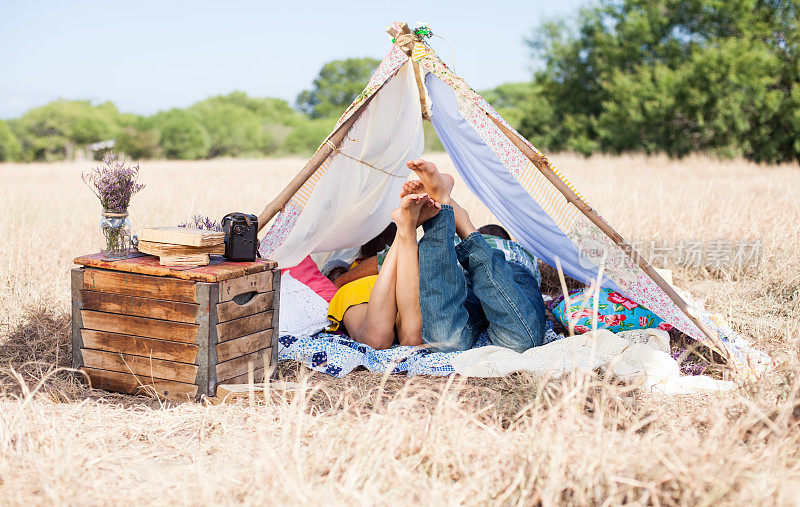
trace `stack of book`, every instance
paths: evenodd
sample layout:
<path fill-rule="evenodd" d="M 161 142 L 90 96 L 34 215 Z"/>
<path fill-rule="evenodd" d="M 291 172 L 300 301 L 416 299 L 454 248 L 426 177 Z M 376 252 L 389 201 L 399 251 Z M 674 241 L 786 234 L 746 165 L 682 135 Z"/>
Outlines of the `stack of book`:
<path fill-rule="evenodd" d="M 207 265 L 210 261 L 209 254 L 224 254 L 224 232 L 176 227 L 151 227 L 141 229 L 137 248 L 140 252 L 159 257 L 159 264 L 167 266 L 194 267 Z"/>

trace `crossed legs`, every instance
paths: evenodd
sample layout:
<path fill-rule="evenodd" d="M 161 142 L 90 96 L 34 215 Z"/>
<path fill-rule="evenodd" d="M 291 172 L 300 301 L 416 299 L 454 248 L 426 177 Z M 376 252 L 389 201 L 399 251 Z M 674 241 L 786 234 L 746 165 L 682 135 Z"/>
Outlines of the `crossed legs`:
<path fill-rule="evenodd" d="M 423 340 L 427 343 L 444 342 L 444 348 L 462 350 L 472 346 L 477 335 L 476 325 L 486 325 L 491 343 L 521 352 L 542 343 L 544 332 L 544 306 L 540 292 L 532 275 L 525 277 L 524 268 L 509 264 L 501 251 L 491 248 L 473 225 L 466 211 L 452 199 L 453 177 L 439 172 L 433 164 L 422 160 L 408 161 L 408 166 L 420 177 L 420 182 L 409 182 L 405 187 L 406 192 L 426 191 L 436 201 L 442 204 L 443 212 L 424 225 L 425 233 L 419 247 L 419 252 L 422 275 L 420 283 Z M 446 238 L 446 221 L 452 221 L 453 229 L 463 241 L 454 247 L 452 233 Z M 471 305 L 466 281 L 480 303 L 481 313 Z M 466 274 L 459 277 L 452 270 L 458 270 L 458 262 L 462 265 Z M 435 248 L 441 249 L 439 255 L 434 252 Z M 425 241 L 430 232 L 431 242 Z"/>
<path fill-rule="evenodd" d="M 434 165 L 423 160 L 408 161 L 408 165 L 420 178 L 420 182 L 408 182 L 405 186 L 401 206 L 391 215 L 399 230 L 371 292 L 369 303 L 352 307 L 344 314 L 344 324 L 353 339 L 377 349 L 390 348 L 396 338 L 401 345 L 417 345 L 425 343 L 443 350 L 464 350 L 472 347 L 480 331 L 486 328 L 493 344 L 509 348 L 520 352 L 541 344 L 544 332 L 544 307 L 541 295 L 532 275 L 519 266 L 509 264 L 501 251 L 491 248 L 477 231 L 465 210 L 452 199 L 453 177 L 438 172 Z M 417 247 L 416 228 L 422 223 L 425 234 Z M 462 239 L 458 246 L 454 245 L 455 233 Z"/>
<path fill-rule="evenodd" d="M 373 287 L 368 303 L 351 307 L 344 313 L 343 322 L 351 338 L 358 342 L 366 344 L 376 349 L 385 349 L 391 347 L 396 338 L 401 345 L 418 345 L 422 344 L 421 331 L 421 315 L 419 303 L 419 267 L 416 237 L 416 229 L 420 221 L 426 221 L 439 211 L 439 206 L 430 199 L 427 194 L 404 195 L 400 206 L 391 214 L 398 228 L 397 233 Z"/>

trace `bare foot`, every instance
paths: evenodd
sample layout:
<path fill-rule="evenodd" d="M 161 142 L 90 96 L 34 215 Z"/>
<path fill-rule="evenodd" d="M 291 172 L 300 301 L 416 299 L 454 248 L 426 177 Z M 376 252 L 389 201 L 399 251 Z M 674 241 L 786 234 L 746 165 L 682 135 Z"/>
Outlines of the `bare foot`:
<path fill-rule="evenodd" d="M 427 194 L 410 194 L 402 197 L 400 206 L 392 212 L 392 218 L 398 228 L 398 233 L 403 229 L 410 229 L 415 231 L 421 210 L 430 199 Z"/>
<path fill-rule="evenodd" d="M 448 174 L 440 173 L 433 163 L 420 159 L 411 161 L 407 161 L 407 166 L 416 173 L 424 186 L 426 192 L 436 201 L 442 204 L 450 204 L 450 194 L 454 185 L 454 178 Z"/>
<path fill-rule="evenodd" d="M 428 220 L 437 215 L 441 209 L 441 204 L 428 197 L 427 201 L 426 201 L 420 211 L 419 216 L 417 222 L 417 227 L 418 227 Z"/>
<path fill-rule="evenodd" d="M 410 180 L 403 183 L 403 189 L 400 195 L 401 198 L 407 195 L 412 194 L 421 194 L 425 193 L 425 188 L 421 181 L 417 180 Z"/>
<path fill-rule="evenodd" d="M 414 194 L 421 195 L 425 195 L 427 199 L 420 211 L 419 217 L 417 221 L 417 227 L 418 227 L 437 214 L 441 209 L 441 205 L 434 200 L 424 192 L 424 186 L 421 181 L 417 180 L 404 182 L 401 194 L 401 198 Z"/>

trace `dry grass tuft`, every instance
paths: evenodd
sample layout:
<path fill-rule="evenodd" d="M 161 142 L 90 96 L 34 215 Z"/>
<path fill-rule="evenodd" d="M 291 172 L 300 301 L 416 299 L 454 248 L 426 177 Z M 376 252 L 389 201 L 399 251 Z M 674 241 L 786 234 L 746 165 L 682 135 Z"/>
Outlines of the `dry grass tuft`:
<path fill-rule="evenodd" d="M 762 242 L 761 268 L 749 274 L 678 270 L 675 279 L 783 364 L 758 383 L 740 386 L 737 392 L 666 397 L 589 372 L 554 380 L 519 374 L 500 379 L 430 378 L 373 375 L 362 371 L 337 380 L 292 364 L 281 364 L 279 377 L 299 383 L 298 391 L 273 391 L 264 403 L 243 401 L 228 405 L 174 403 L 89 390 L 66 370 L 69 335 L 69 271 L 72 257 L 96 249 L 97 206 L 77 176 L 84 167 L 76 164 L 0 165 L 5 191 L 0 196 L 0 301 L 0 503 L 133 503 L 536 504 L 794 504 L 800 494 L 800 383 L 798 353 L 800 330 L 800 172 L 796 166 L 766 166 L 696 157 L 675 161 L 660 157 L 582 157 L 566 154 L 552 156 L 588 199 L 627 239 L 760 238 Z M 175 224 L 196 211 L 219 217 L 233 209 L 258 211 L 304 161 L 296 159 L 144 163 L 142 176 L 149 188 L 134 199 L 134 226 Z M 456 196 L 470 210 L 479 226 L 492 221 L 491 215 L 459 184 Z M 452 168 L 445 156 L 432 156 L 443 169 Z M 256 182 L 235 189 L 230 181 Z"/>
<path fill-rule="evenodd" d="M 45 392 L 62 399 L 65 392 L 74 390 L 74 383 L 67 374 L 51 375 L 53 369 L 71 366 L 71 320 L 68 314 L 56 314 L 51 308 L 32 308 L 0 343 L 0 395 L 17 395 L 23 392 L 23 386 L 47 378 Z"/>
<path fill-rule="evenodd" d="M 8 334 L 0 345 L 0 357 L 15 366 L 31 363 L 36 363 L 60 366 L 67 366 L 71 361 L 71 320 L 69 315 L 65 313 L 57 314 L 52 310 L 47 308 L 36 308 L 30 310 L 23 318 Z"/>

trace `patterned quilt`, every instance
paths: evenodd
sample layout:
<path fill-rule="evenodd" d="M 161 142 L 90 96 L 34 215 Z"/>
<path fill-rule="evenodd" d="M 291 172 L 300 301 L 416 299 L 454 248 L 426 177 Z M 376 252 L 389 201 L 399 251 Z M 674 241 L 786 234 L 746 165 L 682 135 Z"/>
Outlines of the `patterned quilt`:
<path fill-rule="evenodd" d="M 463 352 L 435 352 L 421 347 L 399 346 L 384 350 L 376 350 L 366 345 L 358 343 L 344 335 L 321 332 L 317 334 L 297 337 L 286 335 L 279 338 L 279 360 L 294 360 L 302 363 L 312 369 L 337 377 L 342 377 L 360 366 L 374 372 L 385 373 L 388 369 L 394 374 L 404 373 L 408 375 L 432 375 L 445 376 L 454 373 L 451 360 Z M 474 348 L 491 345 L 485 332 L 478 339 Z M 559 337 L 548 327 L 545 339 L 546 343 Z"/>

